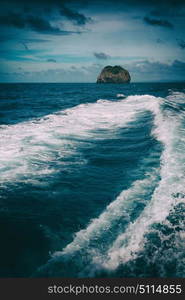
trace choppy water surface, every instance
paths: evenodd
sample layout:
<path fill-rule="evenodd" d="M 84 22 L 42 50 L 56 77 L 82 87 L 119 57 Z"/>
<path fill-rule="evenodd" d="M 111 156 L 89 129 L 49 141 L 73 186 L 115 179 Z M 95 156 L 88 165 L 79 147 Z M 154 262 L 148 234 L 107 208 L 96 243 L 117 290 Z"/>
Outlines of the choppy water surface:
<path fill-rule="evenodd" d="M 0 276 L 21 277 L 34 276 L 96 277 L 184 277 L 185 241 L 184 223 L 185 203 L 185 83 L 134 83 L 126 85 L 65 84 L 0 84 L 0 231 L 1 235 L 0 260 Z"/>

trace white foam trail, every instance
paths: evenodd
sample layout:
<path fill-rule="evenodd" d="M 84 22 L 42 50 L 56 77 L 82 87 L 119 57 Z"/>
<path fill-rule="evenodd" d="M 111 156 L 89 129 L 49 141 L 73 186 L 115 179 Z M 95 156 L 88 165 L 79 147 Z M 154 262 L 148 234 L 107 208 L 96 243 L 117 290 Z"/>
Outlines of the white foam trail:
<path fill-rule="evenodd" d="M 78 138 L 82 141 L 87 139 L 98 138 L 102 139 L 106 137 L 105 132 L 92 132 L 98 129 L 115 129 L 124 127 L 136 117 L 136 112 L 142 111 L 142 102 L 146 106 L 151 104 L 153 97 L 145 95 L 146 96 L 131 96 L 124 100 L 115 102 L 104 100 L 100 100 L 95 103 L 83 104 L 77 106 L 45 117 L 39 120 L 25 122 L 14 125 L 4 125 L 0 126 L 0 183 L 32 180 L 35 175 L 38 177 L 56 172 L 56 168 L 52 166 L 53 162 L 61 166 L 66 163 L 62 159 L 75 153 L 78 149 Z M 83 158 L 80 162 L 78 159 L 78 163 L 83 163 Z"/>
<path fill-rule="evenodd" d="M 126 96 L 123 94 L 117 94 L 116 97 L 119 98 L 124 98 Z"/>
<path fill-rule="evenodd" d="M 88 246 L 89 243 L 92 238 L 96 237 L 96 239 L 101 236 L 104 231 L 109 231 L 114 221 L 118 222 L 121 218 L 125 217 L 129 218 L 129 210 L 131 206 L 133 201 L 143 202 L 143 199 L 146 195 L 152 188 L 152 184 L 154 186 L 157 179 L 158 174 L 157 169 L 153 169 L 151 173 L 146 174 L 146 177 L 142 180 L 138 180 L 133 183 L 131 187 L 127 190 L 122 191 L 118 197 L 114 201 L 108 205 L 103 213 L 97 218 L 93 219 L 87 228 L 76 233 L 74 240 L 63 249 L 63 251 L 55 252 L 53 256 L 58 256 L 66 254 L 68 255 L 81 249 Z"/>
<path fill-rule="evenodd" d="M 133 202 L 130 200 L 136 200 L 143 199 L 148 187 L 151 189 L 154 183 L 156 178 L 156 170 L 150 174 L 146 175 L 146 179 L 137 181 L 127 190 L 122 192 L 115 201 L 113 201 L 99 217 L 91 221 L 91 222 L 87 228 L 76 233 L 74 240 L 69 244 L 61 251 L 54 253 L 54 256 L 69 254 L 79 250 L 84 247 L 89 245 L 88 244 L 93 237 L 101 235 L 101 232 L 109 229 L 113 221 L 124 216 L 127 212 L 128 206 Z M 135 113 L 138 111 L 145 111 L 145 110 L 154 112 L 158 114 L 160 98 L 156 98 L 152 96 L 145 95 L 143 96 L 129 96 L 126 100 L 118 102 L 120 108 L 127 112 L 131 110 Z M 106 100 L 106 105 L 110 104 Z"/>
<path fill-rule="evenodd" d="M 157 114 L 155 113 L 154 123 L 156 127 L 152 134 L 164 145 L 164 150 L 161 157 L 161 170 L 160 172 L 161 180 L 154 192 L 151 201 L 140 216 L 135 222 L 130 224 L 125 232 L 119 236 L 108 251 L 107 258 L 103 265 L 106 268 L 111 270 L 116 269 L 119 265 L 127 262 L 137 257 L 138 253 L 143 250 L 145 242 L 144 236 L 149 230 L 152 224 L 164 221 L 169 214 L 171 208 L 179 202 L 184 202 L 184 167 L 185 157 L 184 130 L 181 125 L 180 119 L 176 113 L 175 117 L 174 114 L 169 112 L 164 116 L 158 108 Z"/>
<path fill-rule="evenodd" d="M 112 222 L 124 216 L 130 203 L 135 199 L 144 198 L 144 194 L 149 187 L 154 183 L 152 176 L 140 181 L 136 181 L 128 190 L 122 192 L 115 201 L 113 201 L 99 217 L 91 221 L 87 228 L 76 233 L 74 240 L 61 251 L 54 254 L 56 256 L 70 255 L 82 249 L 91 254 L 92 263 L 110 270 L 116 269 L 119 265 L 137 257 L 138 253 L 143 250 L 145 241 L 145 234 L 155 222 L 163 222 L 169 214 L 171 208 L 179 201 L 184 201 L 184 171 L 183 164 L 185 160 L 184 137 L 183 139 L 184 130 L 181 126 L 181 117 L 179 117 L 172 112 L 162 112 L 161 104 L 164 100 L 158 98 L 152 97 L 151 101 L 145 102 L 146 98 L 136 96 L 127 98 L 127 105 L 133 105 L 133 98 L 136 106 L 139 100 L 143 110 L 150 110 L 154 116 L 154 122 L 155 128 L 152 133 L 158 141 L 162 143 L 164 148 L 161 158 L 161 162 L 160 175 L 161 179 L 158 186 L 155 190 L 149 203 L 139 217 L 127 227 L 126 231 L 118 236 L 113 244 L 106 254 L 102 253 L 98 248 L 88 249 L 91 239 L 101 236 L 104 231 L 108 231 L 111 227 Z"/>
<path fill-rule="evenodd" d="M 185 97 L 185 93 L 176 91 L 170 90 L 170 92 L 168 96 L 166 97 L 169 101 L 170 100 L 172 105 L 178 103 L 184 103 Z"/>

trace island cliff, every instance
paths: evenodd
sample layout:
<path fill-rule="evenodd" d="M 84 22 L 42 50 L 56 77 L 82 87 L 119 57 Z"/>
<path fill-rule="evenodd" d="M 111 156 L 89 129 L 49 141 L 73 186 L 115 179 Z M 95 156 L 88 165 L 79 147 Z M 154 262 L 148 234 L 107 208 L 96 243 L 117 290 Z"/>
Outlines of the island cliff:
<path fill-rule="evenodd" d="M 97 83 L 129 83 L 131 79 L 129 72 L 125 69 L 120 66 L 106 66 L 101 72 L 97 79 Z"/>

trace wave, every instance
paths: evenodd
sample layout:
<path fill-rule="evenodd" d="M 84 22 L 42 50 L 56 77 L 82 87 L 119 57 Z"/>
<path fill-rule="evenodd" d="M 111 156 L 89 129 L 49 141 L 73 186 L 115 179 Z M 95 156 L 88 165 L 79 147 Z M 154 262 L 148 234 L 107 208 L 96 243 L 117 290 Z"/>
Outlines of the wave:
<path fill-rule="evenodd" d="M 144 197 L 148 196 L 151 190 L 155 185 L 157 179 L 158 171 L 157 169 L 153 169 L 151 172 L 146 174 L 144 179 L 135 181 L 129 189 L 122 191 L 118 197 L 114 201 L 108 205 L 103 213 L 97 218 L 93 219 L 87 228 L 78 232 L 75 236 L 74 240 L 69 244 L 60 252 L 55 252 L 52 257 L 59 256 L 65 254 L 69 255 L 85 247 L 88 247 L 91 239 L 95 238 L 97 242 L 97 240 L 100 235 L 101 239 L 103 234 L 108 231 L 112 228 L 115 221 L 117 223 L 124 218 L 129 222 L 130 220 L 129 212 L 131 211 L 133 202 L 136 201 L 141 203 L 145 202 Z"/>
<path fill-rule="evenodd" d="M 142 101 L 146 102 L 145 105 L 152 105 L 152 96 L 131 96 L 124 100 L 115 102 L 100 99 L 95 103 L 81 104 L 75 107 L 61 111 L 55 114 L 48 115 L 41 119 L 36 119 L 28 122 L 24 122 L 14 125 L 0 125 L 0 136 L 1 140 L 0 149 L 0 183 L 3 184 L 9 182 L 27 182 L 31 181 L 33 184 L 35 179 L 43 178 L 43 175 L 49 175 L 57 172 L 57 165 L 61 169 L 67 164 L 66 157 L 75 155 L 78 151 L 79 144 L 85 141 L 95 139 L 103 139 L 108 137 L 110 130 L 114 130 L 128 126 L 129 122 L 133 121 L 136 117 L 136 113 L 142 110 Z M 75 164 L 82 164 L 86 162 L 81 156 L 75 160 Z"/>
<path fill-rule="evenodd" d="M 155 129 L 153 130 L 153 134 L 156 138 L 159 141 L 165 146 L 161 158 L 161 166 L 160 175 L 161 179 L 158 186 L 155 190 L 153 194 L 150 202 L 138 219 L 133 223 L 130 224 L 125 232 L 118 237 L 107 253 L 108 258 L 103 267 L 110 269 L 114 269 L 118 267 L 120 263 L 122 264 L 127 262 L 132 259 L 136 258 L 139 252 L 143 250 L 145 243 L 145 234 L 150 230 L 150 226 L 155 223 L 161 223 L 165 221 L 171 209 L 179 203 L 184 202 L 184 174 L 185 148 L 184 143 L 185 139 L 183 137 L 185 131 L 180 121 L 182 116 L 173 115 L 175 114 L 171 111 L 164 115 L 159 109 L 154 119 Z M 173 95 L 168 97 L 168 100 L 172 101 L 175 94 L 173 92 Z"/>
<path fill-rule="evenodd" d="M 0 149 L 0 183 L 25 181 L 32 180 L 36 177 L 41 177 L 56 172 L 56 167 L 53 167 L 53 163 L 61 168 L 65 165 L 65 158 L 73 155 L 78 151 L 77 146 L 85 140 L 92 139 L 95 135 L 92 130 L 101 129 L 109 129 L 123 126 L 133 119 L 134 114 L 131 109 L 125 112 L 121 109 L 119 104 L 108 101 L 100 101 L 93 104 L 82 104 L 70 109 L 66 109 L 55 114 L 45 116 L 44 118 L 9 126 L 5 125 L 0 126 L 0 136 L 1 140 Z M 85 163 L 84 159 L 79 159 L 74 163 Z M 106 134 L 100 133 L 96 138 L 102 138 Z"/>
<path fill-rule="evenodd" d="M 55 263 L 74 261 L 76 256 L 79 264 L 79 256 L 86 274 L 93 276 L 97 269 L 114 270 L 121 265 L 135 259 L 145 249 L 146 235 L 151 229 L 154 223 L 161 223 L 165 221 L 171 210 L 177 204 L 183 202 L 185 198 L 184 183 L 185 140 L 183 123 L 184 119 L 184 112 L 178 110 L 183 101 L 185 94 L 170 91 L 170 95 L 165 99 L 148 95 L 136 95 L 114 101 L 100 99 L 95 103 L 81 104 L 75 107 L 61 111 L 55 114 L 48 115 L 43 118 L 14 125 L 6 125 L 0 126 L 1 143 L 0 148 L 0 183 L 5 184 L 9 182 L 34 182 L 38 184 L 39 179 L 45 175 L 49 175 L 61 170 L 68 162 L 66 157 L 77 156 L 81 143 L 113 137 L 118 129 L 131 127 L 133 121 L 137 121 L 144 111 L 153 115 L 153 128 L 151 135 L 164 147 L 160 159 L 160 169 L 152 168 L 145 173 L 145 177 L 132 183 L 129 189 L 122 191 L 114 201 L 107 206 L 100 216 L 90 221 L 86 228 L 76 233 L 72 242 L 63 249 L 54 253 L 50 261 L 46 264 L 46 268 L 52 268 Z M 134 208 L 134 203 L 139 203 L 143 205 L 143 209 L 133 220 L 131 216 Z M 73 162 L 82 164 L 87 162 L 83 157 L 77 158 Z M 78 276 L 83 273 L 78 269 Z"/>
<path fill-rule="evenodd" d="M 117 94 L 116 97 L 119 98 L 124 98 L 127 97 L 123 94 Z"/>
<path fill-rule="evenodd" d="M 165 99 L 146 95 L 142 96 L 131 96 L 122 101 L 115 103 L 126 112 L 131 111 L 135 113 L 143 111 L 150 111 L 154 117 L 154 127 L 151 133 L 155 139 L 163 145 L 163 151 L 160 160 L 160 170 L 159 174 L 157 169 L 152 170 L 144 179 L 135 181 L 128 190 L 123 190 L 119 196 L 110 204 L 106 208 L 104 212 L 97 218 L 91 221 L 87 228 L 76 233 L 73 241 L 66 246 L 63 250 L 54 253 L 48 265 L 51 269 L 53 262 L 69 261 L 73 256 L 73 263 L 75 255 L 83 261 L 89 259 L 88 264 L 84 261 L 84 272 L 79 271 L 78 276 L 83 275 L 93 276 L 98 269 L 113 271 L 119 266 L 137 258 L 138 254 L 144 250 L 146 240 L 145 236 L 151 229 L 153 224 L 165 222 L 165 221 L 173 207 L 179 203 L 184 202 L 184 170 L 183 163 L 185 160 L 184 137 L 184 129 L 182 125 L 181 115 L 176 114 L 173 110 L 165 110 L 163 107 L 173 101 L 174 94 L 173 94 Z M 139 202 L 145 201 L 148 197 L 143 210 L 135 220 L 129 219 L 134 201 Z M 121 227 L 122 232 L 113 230 L 115 222 L 119 225 L 122 220 L 127 219 L 126 227 Z M 107 232 L 105 244 L 109 246 L 104 247 L 103 238 Z M 109 101 L 103 102 L 109 105 Z"/>

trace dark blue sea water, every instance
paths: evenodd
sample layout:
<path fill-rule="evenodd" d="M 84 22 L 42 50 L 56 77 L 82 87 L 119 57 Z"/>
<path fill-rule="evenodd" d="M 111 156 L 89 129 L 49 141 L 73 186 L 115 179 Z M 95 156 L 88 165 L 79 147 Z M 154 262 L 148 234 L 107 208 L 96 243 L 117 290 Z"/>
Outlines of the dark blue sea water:
<path fill-rule="evenodd" d="M 185 83 L 134 83 L 122 85 L 70 84 L 44 84 L 0 84 L 0 236 L 1 240 L 0 253 L 0 277 L 7 277 L 170 277 L 185 277 L 185 217 Z"/>

